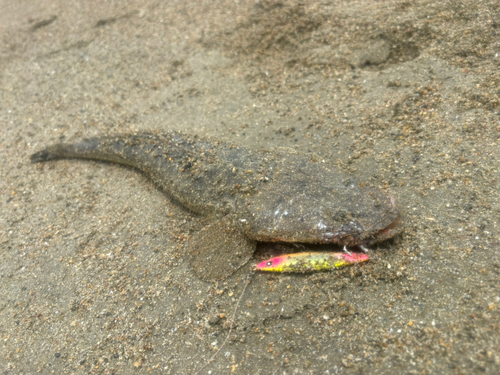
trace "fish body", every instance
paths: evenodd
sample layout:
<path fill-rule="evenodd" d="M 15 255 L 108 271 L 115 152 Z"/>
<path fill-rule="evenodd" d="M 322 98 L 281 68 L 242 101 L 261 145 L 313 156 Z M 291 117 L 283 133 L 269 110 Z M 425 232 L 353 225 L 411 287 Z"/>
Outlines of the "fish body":
<path fill-rule="evenodd" d="M 350 254 L 346 253 L 320 252 L 308 252 L 304 253 L 298 253 L 280 256 L 260 262 L 255 268 L 260 271 L 300 273 L 322 271 L 327 271 L 362 262 L 369 260 L 369 258 L 366 254 L 358 253 L 354 253 Z"/>
<path fill-rule="evenodd" d="M 196 273 L 204 279 L 223 278 L 232 273 L 249 259 L 255 249 L 256 241 L 278 241 L 317 244 L 336 244 L 348 246 L 368 246 L 392 237 L 400 231 L 398 210 L 394 198 L 377 189 L 364 187 L 350 177 L 345 175 L 335 166 L 310 155 L 284 149 L 272 151 L 252 150 L 222 142 L 176 132 L 157 133 L 151 132 L 89 138 L 73 144 L 57 144 L 31 155 L 31 161 L 36 162 L 68 158 L 95 159 L 123 164 L 139 169 L 168 195 L 191 211 L 213 219 L 211 224 L 194 236 L 188 248 Z"/>

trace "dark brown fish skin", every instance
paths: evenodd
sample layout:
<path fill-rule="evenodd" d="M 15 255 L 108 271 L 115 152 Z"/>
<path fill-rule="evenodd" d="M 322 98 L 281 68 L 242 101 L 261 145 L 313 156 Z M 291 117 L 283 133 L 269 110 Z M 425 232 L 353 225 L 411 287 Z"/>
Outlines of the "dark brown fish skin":
<path fill-rule="evenodd" d="M 249 239 L 257 241 L 276 241 L 314 243 L 333 243 L 346 246 L 369 245 L 385 240 L 399 233 L 399 213 L 393 198 L 379 190 L 360 186 L 358 182 L 340 172 L 334 165 L 317 160 L 313 156 L 288 150 L 280 150 L 272 152 L 250 150 L 221 142 L 175 132 L 161 133 L 140 133 L 92 138 L 73 144 L 56 144 L 31 156 L 32 163 L 65 158 L 77 158 L 103 160 L 129 165 L 142 171 L 170 196 L 192 211 L 207 216 L 221 217 L 233 213 L 236 222 Z"/>
<path fill-rule="evenodd" d="M 359 183 L 338 171 L 336 166 L 319 160 L 314 156 L 287 150 L 267 151 L 254 151 L 217 141 L 175 132 L 159 133 L 138 133 L 92 138 L 71 144 L 56 144 L 32 155 L 32 163 L 67 158 L 93 159 L 119 163 L 137 168 L 152 180 L 166 193 L 185 207 L 212 220 L 210 224 L 192 235 L 185 248 L 186 254 L 197 276 L 201 279 L 209 282 L 226 279 L 248 262 L 255 250 L 257 241 L 276 241 L 353 246 L 367 246 L 390 238 L 400 232 L 399 215 L 394 199 L 380 190 L 362 187 Z"/>
<path fill-rule="evenodd" d="M 58 159 L 73 158 L 92 159 L 120 163 L 139 169 L 158 185 L 163 191 L 193 212 L 209 216 L 229 213 L 234 197 L 237 185 L 242 186 L 241 190 L 248 189 L 250 181 L 242 171 L 242 164 L 249 158 L 232 147 L 220 147 L 217 142 L 212 142 L 183 134 L 171 132 L 163 134 L 147 133 L 109 136 L 86 139 L 74 144 L 56 144 L 32 155 L 31 162 L 38 162 Z"/>

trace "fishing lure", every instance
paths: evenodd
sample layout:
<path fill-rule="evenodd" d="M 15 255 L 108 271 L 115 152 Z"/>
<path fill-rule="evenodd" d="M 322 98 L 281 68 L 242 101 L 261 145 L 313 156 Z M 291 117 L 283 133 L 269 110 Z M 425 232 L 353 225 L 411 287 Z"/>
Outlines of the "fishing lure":
<path fill-rule="evenodd" d="M 256 271 L 291 272 L 307 272 L 324 271 L 366 261 L 370 259 L 365 253 L 354 253 L 350 254 L 346 253 L 320 252 L 308 252 L 306 253 L 298 253 L 279 256 L 262 262 L 255 266 L 248 275 L 245 285 L 236 305 L 230 324 L 229 332 L 224 341 L 211 358 L 200 368 L 194 374 L 199 375 L 203 369 L 212 362 L 226 344 L 230 336 L 233 329 L 237 310 L 247 287 L 250 283 L 251 278 Z"/>
<path fill-rule="evenodd" d="M 256 265 L 256 270 L 262 271 L 281 272 L 307 272 L 326 271 L 369 260 L 369 257 L 365 254 L 354 253 L 350 254 L 344 253 L 320 252 L 308 252 L 306 253 L 298 253 L 279 256 L 264 261 Z"/>

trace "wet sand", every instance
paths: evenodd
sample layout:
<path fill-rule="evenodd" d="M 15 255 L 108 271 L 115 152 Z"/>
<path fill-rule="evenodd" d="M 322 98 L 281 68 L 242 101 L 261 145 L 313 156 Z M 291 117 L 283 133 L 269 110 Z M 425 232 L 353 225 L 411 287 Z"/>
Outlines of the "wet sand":
<path fill-rule="evenodd" d="M 320 2 L 272 1 L 168 2 L 80 2 L 70 4 L 51 1 L 0 2 L 0 125 L 1 178 L 0 183 L 0 369 L 6 374 L 56 373 L 65 374 L 194 373 L 207 361 L 229 333 L 229 321 L 252 265 L 273 254 L 296 250 L 280 244 L 260 244 L 253 260 L 227 281 L 209 283 L 196 278 L 182 252 L 191 235 L 207 223 L 168 198 L 140 173 L 117 165 L 89 161 L 65 160 L 38 165 L 29 163 L 29 155 L 50 144 L 103 134 L 141 130 L 181 130 L 257 149 L 293 148 L 336 163 L 344 172 L 396 195 L 406 229 L 400 236 L 371 248 L 371 262 L 329 273 L 286 275 L 254 274 L 243 297 L 231 337 L 217 358 L 200 374 L 397 374 L 497 374 L 500 370 L 500 194 L 500 7 L 497 1 L 407 2 L 324 1 Z"/>

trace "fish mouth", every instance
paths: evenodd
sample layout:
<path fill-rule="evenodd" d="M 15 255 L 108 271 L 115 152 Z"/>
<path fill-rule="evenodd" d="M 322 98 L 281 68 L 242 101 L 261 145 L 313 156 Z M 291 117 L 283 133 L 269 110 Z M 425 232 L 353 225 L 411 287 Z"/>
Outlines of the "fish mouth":
<path fill-rule="evenodd" d="M 385 240 L 389 239 L 395 236 L 401 232 L 403 228 L 400 224 L 400 216 L 398 213 L 398 216 L 390 225 L 383 229 L 379 231 L 375 234 L 375 242 L 381 242 Z"/>
<path fill-rule="evenodd" d="M 381 229 L 375 233 L 373 242 L 371 243 L 376 243 L 384 241 L 393 237 L 402 232 L 403 228 L 400 224 L 401 224 L 401 216 L 398 209 L 396 200 L 393 195 L 389 196 L 392 208 L 392 212 L 397 214 L 396 218 L 387 226 L 385 228 Z"/>
<path fill-rule="evenodd" d="M 393 195 L 388 195 L 390 206 L 390 214 L 394 219 L 385 226 L 381 223 L 373 228 L 374 229 L 371 235 L 367 236 L 363 239 L 355 236 L 346 236 L 338 241 L 339 244 L 347 246 L 368 247 L 377 243 L 388 240 L 398 235 L 403 231 L 403 227 L 401 224 L 402 219 L 399 211 L 396 199 Z"/>

